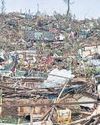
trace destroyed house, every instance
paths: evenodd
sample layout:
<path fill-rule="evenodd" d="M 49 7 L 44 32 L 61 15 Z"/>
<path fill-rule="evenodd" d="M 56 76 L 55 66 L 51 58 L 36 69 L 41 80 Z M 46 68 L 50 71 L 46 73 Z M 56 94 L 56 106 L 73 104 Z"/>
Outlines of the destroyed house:
<path fill-rule="evenodd" d="M 25 35 L 24 37 L 27 42 L 29 41 L 33 42 L 36 41 L 40 41 L 51 42 L 55 41 L 55 34 L 50 32 L 42 31 L 44 32 L 40 31 L 34 31 L 30 30 L 32 31 L 25 31 L 25 32 L 24 36 Z"/>

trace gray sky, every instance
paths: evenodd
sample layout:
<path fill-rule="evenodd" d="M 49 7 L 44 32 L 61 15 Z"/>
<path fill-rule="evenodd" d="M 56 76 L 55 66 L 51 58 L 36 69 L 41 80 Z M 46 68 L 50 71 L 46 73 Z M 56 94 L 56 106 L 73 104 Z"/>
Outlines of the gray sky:
<path fill-rule="evenodd" d="M 24 10 L 29 10 L 30 8 L 31 12 L 35 13 L 37 9 L 37 5 L 38 3 L 40 7 L 40 11 L 43 12 L 48 13 L 46 14 L 51 14 L 54 12 L 52 11 L 57 11 L 59 13 L 65 13 L 67 9 L 67 5 L 62 1 L 64 0 L 5 0 L 6 4 L 6 10 L 7 12 L 16 11 L 20 11 L 21 8 L 24 13 L 26 11 Z M 71 12 L 76 15 L 76 17 L 81 19 L 85 17 L 94 18 L 100 17 L 100 0 L 70 0 L 75 3 L 71 5 Z"/>

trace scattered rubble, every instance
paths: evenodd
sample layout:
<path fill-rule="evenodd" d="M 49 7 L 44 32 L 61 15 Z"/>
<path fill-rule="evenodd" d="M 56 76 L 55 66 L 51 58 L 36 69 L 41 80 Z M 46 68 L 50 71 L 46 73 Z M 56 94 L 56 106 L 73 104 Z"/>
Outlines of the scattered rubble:
<path fill-rule="evenodd" d="M 4 17 L 0 16 L 0 80 L 1 78 L 0 87 L 0 113 L 1 117 L 10 115 L 19 118 L 29 119 L 31 125 L 39 124 L 48 125 L 58 124 L 63 125 L 65 124 L 70 125 L 99 125 L 100 121 L 100 101 L 100 49 L 100 19 L 92 20 L 94 19 L 88 20 L 89 19 L 82 20 L 70 19 L 70 21 L 66 19 L 66 15 L 56 15 L 52 16 L 44 15 L 35 15 L 16 13 L 8 13 Z"/>

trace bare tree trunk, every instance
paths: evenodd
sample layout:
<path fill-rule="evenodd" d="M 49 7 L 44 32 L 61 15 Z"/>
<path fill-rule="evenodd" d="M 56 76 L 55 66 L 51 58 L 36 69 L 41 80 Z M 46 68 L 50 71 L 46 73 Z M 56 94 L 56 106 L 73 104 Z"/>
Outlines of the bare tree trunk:
<path fill-rule="evenodd" d="M 70 0 L 67 0 L 67 5 L 68 7 L 67 12 L 67 16 L 69 16 L 70 8 Z"/>

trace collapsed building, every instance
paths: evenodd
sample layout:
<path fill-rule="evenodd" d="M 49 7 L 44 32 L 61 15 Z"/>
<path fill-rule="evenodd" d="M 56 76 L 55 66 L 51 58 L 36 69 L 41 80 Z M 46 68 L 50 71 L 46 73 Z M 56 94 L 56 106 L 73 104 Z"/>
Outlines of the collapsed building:
<path fill-rule="evenodd" d="M 14 116 L 17 118 L 22 118 L 29 120 L 23 122 L 39 125 L 43 124 L 45 125 L 62 124 L 60 125 L 67 124 L 69 125 L 74 124 L 87 125 L 99 123 L 100 118 L 99 113 L 100 106 L 99 105 L 99 97 L 100 91 L 99 78 L 100 72 L 99 68 L 100 64 L 99 51 L 100 51 L 99 40 L 99 33 L 93 24 L 94 22 L 93 20 L 79 21 L 75 20 L 71 20 L 71 22 L 66 21 L 65 17 L 60 18 L 59 20 L 52 16 L 50 17 L 33 17 L 32 15 L 30 19 L 28 16 L 15 13 L 13 14 L 11 13 L 5 16 L 6 23 L 0 25 L 1 28 L 0 37 L 4 42 L 5 40 L 5 45 L 0 49 L 4 50 L 0 52 L 0 74 L 1 82 L 0 86 L 1 90 L 0 111 L 1 117 Z M 9 40 L 9 46 L 7 43 Z"/>

